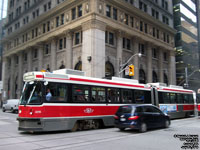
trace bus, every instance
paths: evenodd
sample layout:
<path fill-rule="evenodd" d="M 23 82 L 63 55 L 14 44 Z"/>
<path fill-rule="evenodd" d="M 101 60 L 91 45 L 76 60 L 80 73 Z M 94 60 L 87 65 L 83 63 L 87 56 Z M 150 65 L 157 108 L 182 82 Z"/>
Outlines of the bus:
<path fill-rule="evenodd" d="M 151 84 L 139 84 L 137 80 L 113 77 L 111 80 L 87 77 L 84 76 L 84 72 L 63 69 L 52 72 L 54 73 L 46 72 L 29 72 L 24 74 L 23 80 L 25 82 L 20 100 L 18 118 L 19 125 L 18 129 L 22 131 L 28 131 L 32 132 L 43 131 L 50 131 L 69 130 L 73 131 L 87 129 L 96 129 L 105 126 L 114 126 L 114 116 L 119 106 L 126 104 L 151 104 L 159 106 L 163 111 L 170 114 L 172 118 L 181 117 L 186 117 L 182 114 L 190 114 L 194 113 L 194 102 L 195 98 L 192 90 L 179 89 L 175 88 L 164 88 Z M 182 98 L 178 104 L 176 101 Z M 176 97 L 174 102 L 172 96 Z M 181 113 L 181 116 L 175 115 Z M 167 102 L 166 98 L 170 98 Z"/>

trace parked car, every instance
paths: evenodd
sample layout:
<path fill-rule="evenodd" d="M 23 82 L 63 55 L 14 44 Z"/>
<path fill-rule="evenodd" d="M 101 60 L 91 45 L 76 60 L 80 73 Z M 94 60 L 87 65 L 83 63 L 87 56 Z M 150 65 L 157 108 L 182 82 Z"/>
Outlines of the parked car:
<path fill-rule="evenodd" d="M 145 132 L 148 130 L 146 129 L 163 127 L 168 128 L 170 124 L 170 119 L 168 115 L 164 113 L 157 107 L 153 105 L 123 105 L 125 106 L 120 106 L 114 117 L 115 119 L 115 126 L 121 130 L 125 130 L 127 128 L 136 129 L 140 131 L 141 132 Z"/>
<path fill-rule="evenodd" d="M 3 102 L 2 110 L 3 112 L 8 111 L 17 112 L 18 111 L 19 99 L 10 99 Z"/>

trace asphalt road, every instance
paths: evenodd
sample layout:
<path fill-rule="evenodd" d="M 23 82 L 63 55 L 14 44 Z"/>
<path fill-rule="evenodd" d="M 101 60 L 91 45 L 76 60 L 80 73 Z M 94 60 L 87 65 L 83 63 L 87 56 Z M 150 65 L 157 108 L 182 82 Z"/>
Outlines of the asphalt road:
<path fill-rule="evenodd" d="M 84 150 L 82 149 L 91 150 L 179 150 L 183 149 L 185 145 L 198 144 L 200 150 L 200 145 L 199 141 L 200 137 L 200 118 L 189 118 L 185 119 L 173 120 L 170 128 L 164 129 L 151 130 L 145 133 L 139 133 L 135 131 L 129 130 L 121 132 L 116 128 L 108 128 L 95 130 L 91 130 L 72 132 L 67 131 L 65 132 L 52 132 L 48 133 L 32 134 L 24 132 L 19 132 L 17 129 L 18 123 L 16 120 L 17 114 L 9 113 L 10 112 L 3 113 L 0 108 L 0 150 L 34 150 L 38 149 L 45 150 Z M 186 142 L 186 139 L 191 139 L 192 137 L 194 141 Z"/>

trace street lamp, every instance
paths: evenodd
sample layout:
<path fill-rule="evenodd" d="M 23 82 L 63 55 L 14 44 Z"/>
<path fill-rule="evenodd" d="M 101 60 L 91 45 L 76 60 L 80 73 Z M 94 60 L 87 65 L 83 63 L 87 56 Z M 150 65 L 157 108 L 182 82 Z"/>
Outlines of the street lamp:
<path fill-rule="evenodd" d="M 182 80 L 179 84 L 180 86 L 183 82 L 184 84 L 184 86 L 187 87 L 188 87 L 188 81 L 189 77 L 190 77 L 196 72 L 200 72 L 200 69 L 198 69 L 194 70 L 191 74 L 188 75 L 188 71 L 186 66 L 185 71 L 185 80 Z M 184 83 L 184 82 L 185 82 L 186 83 Z"/>
<path fill-rule="evenodd" d="M 129 62 L 132 58 L 138 55 L 138 57 L 141 57 L 143 55 L 141 53 L 138 53 L 134 54 L 126 61 L 127 62 L 121 65 L 120 66 L 119 77 L 120 75 L 126 68 L 124 68 Z"/>

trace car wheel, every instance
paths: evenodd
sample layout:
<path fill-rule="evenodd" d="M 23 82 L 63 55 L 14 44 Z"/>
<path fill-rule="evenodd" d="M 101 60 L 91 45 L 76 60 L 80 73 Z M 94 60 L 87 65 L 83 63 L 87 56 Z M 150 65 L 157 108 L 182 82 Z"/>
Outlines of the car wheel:
<path fill-rule="evenodd" d="M 126 129 L 124 128 L 119 128 L 120 131 L 124 131 Z"/>
<path fill-rule="evenodd" d="M 6 111 L 5 108 L 2 108 L 2 111 L 5 112 Z"/>
<path fill-rule="evenodd" d="M 144 123 L 143 122 L 140 126 L 139 132 L 140 131 L 142 133 L 146 132 L 147 130 L 147 125 Z"/>
<path fill-rule="evenodd" d="M 167 128 L 169 127 L 170 123 L 170 121 L 169 120 L 165 120 L 165 124 L 164 127 Z"/>

